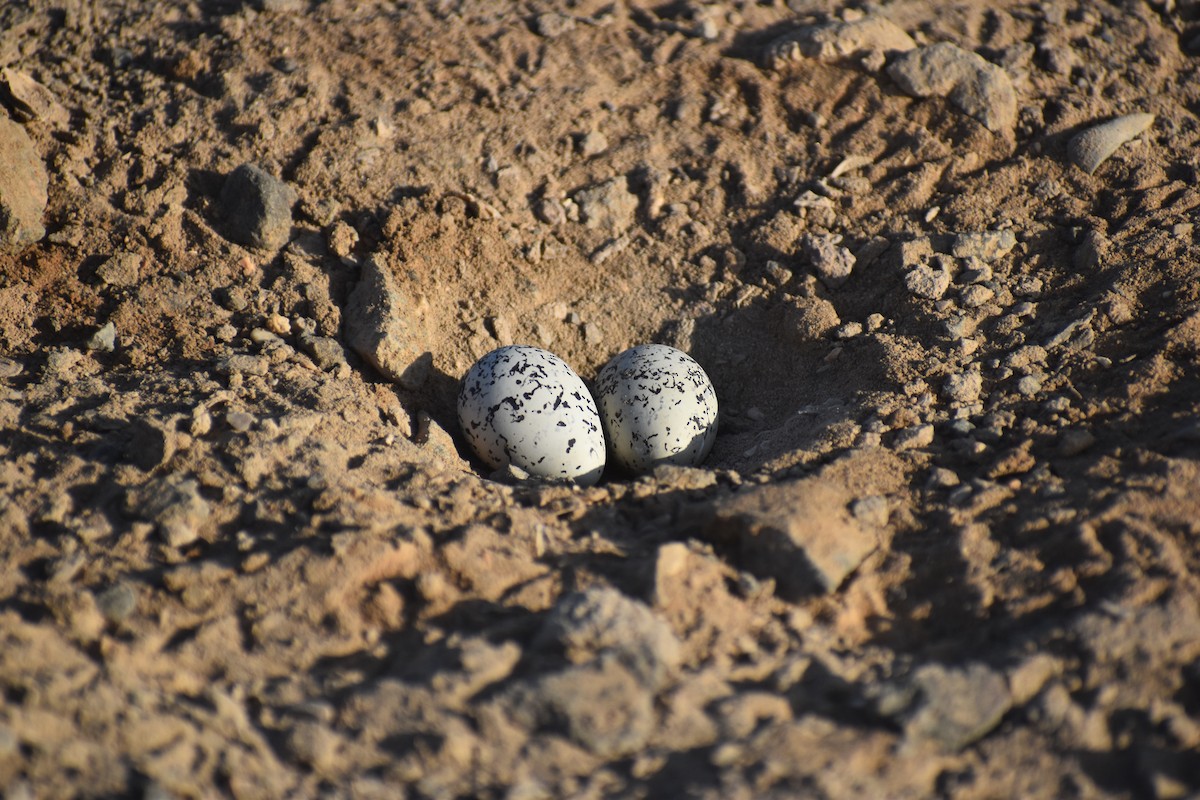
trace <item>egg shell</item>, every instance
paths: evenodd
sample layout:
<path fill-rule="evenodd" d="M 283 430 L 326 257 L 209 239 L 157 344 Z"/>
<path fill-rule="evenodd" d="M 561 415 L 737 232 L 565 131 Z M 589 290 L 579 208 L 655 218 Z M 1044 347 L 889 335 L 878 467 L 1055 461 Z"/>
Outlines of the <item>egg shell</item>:
<path fill-rule="evenodd" d="M 571 480 L 583 485 L 592 485 L 600 478 L 607 456 L 597 407 L 585 384 L 560 357 L 534 346 L 510 345 L 492 351 L 477 361 L 466 374 L 457 401 L 459 426 L 475 454 L 493 470 L 512 464 L 536 477 L 555 480 Z"/>
<path fill-rule="evenodd" d="M 696 467 L 707 457 L 716 438 L 718 407 L 715 391 L 708 376 L 696 361 L 680 350 L 662 344 L 648 344 L 634 347 L 617 355 L 602 368 L 596 380 L 596 395 L 608 445 L 610 459 L 633 474 L 648 472 L 661 463 Z"/>

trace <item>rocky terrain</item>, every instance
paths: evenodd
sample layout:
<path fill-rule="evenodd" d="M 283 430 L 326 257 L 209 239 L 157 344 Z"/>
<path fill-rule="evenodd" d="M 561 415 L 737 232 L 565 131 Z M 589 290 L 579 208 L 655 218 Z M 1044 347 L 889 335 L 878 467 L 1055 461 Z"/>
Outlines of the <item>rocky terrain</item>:
<path fill-rule="evenodd" d="M 1200 792 L 1200 273 L 1194 218 L 1200 202 L 1200 5 L 1187 0 L 928 2 L 545 0 L 196 0 L 155 3 L 52 0 L 0 6 L 0 783 L 6 797 L 769 798 L 1184 798 Z M 640 478 L 610 470 L 588 489 L 492 474 L 470 454 L 454 417 L 458 381 L 475 360 L 500 344 L 529 343 L 559 354 L 588 382 L 615 353 L 648 341 L 688 351 L 713 378 L 722 417 L 714 451 L 701 468 L 664 467 Z"/>

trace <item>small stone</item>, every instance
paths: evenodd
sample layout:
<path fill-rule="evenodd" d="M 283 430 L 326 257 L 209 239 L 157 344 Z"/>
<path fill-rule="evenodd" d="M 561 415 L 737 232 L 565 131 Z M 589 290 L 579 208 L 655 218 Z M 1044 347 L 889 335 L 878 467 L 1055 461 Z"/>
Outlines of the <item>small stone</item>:
<path fill-rule="evenodd" d="M 835 331 L 835 338 L 843 340 L 853 338 L 862 334 L 863 330 L 863 324 L 856 322 L 851 322 L 843 325 Z"/>
<path fill-rule="evenodd" d="M 1008 254 L 1016 244 L 1015 234 L 1011 230 L 1005 229 L 997 231 L 987 231 L 958 234 L 953 242 L 951 252 L 956 258 L 978 258 L 985 262 L 992 262 Z"/>
<path fill-rule="evenodd" d="M 0 115 L 0 251 L 18 252 L 43 238 L 46 232 L 42 220 L 48 200 L 48 176 L 43 162 L 24 128 L 4 115 Z"/>
<path fill-rule="evenodd" d="M 199 538 L 201 528 L 208 522 L 211 512 L 209 505 L 200 494 L 199 485 L 196 480 L 177 476 L 168 476 L 152 482 L 141 490 L 130 494 L 127 504 L 131 511 L 157 524 L 161 534 L 171 547 L 184 547 Z"/>
<path fill-rule="evenodd" d="M 350 295 L 345 312 L 347 336 L 349 346 L 386 377 L 407 389 L 415 390 L 423 386 L 432 366 L 432 353 L 425 349 L 423 339 L 409 322 L 415 303 L 400 292 L 390 271 L 379 256 L 372 256 L 363 263 L 360 281 Z"/>
<path fill-rule="evenodd" d="M 936 300 L 941 298 L 949 287 L 951 280 L 950 274 L 947 270 L 934 268 L 925 264 L 921 264 L 905 275 L 905 285 L 909 292 L 919 297 L 931 300 Z"/>
<path fill-rule="evenodd" d="M 836 329 L 840 322 L 835 308 L 829 301 L 818 297 L 800 297 L 782 304 L 775 309 L 776 325 L 771 326 L 790 342 L 801 343 L 819 339 Z"/>
<path fill-rule="evenodd" d="M 106 260 L 97 270 L 97 278 L 107 285 L 122 287 L 134 286 L 138 282 L 143 259 L 140 255 L 135 253 L 126 252 L 117 254 Z"/>
<path fill-rule="evenodd" d="M 292 729 L 288 738 L 289 749 L 298 761 L 311 767 L 318 773 L 329 773 L 336 765 L 341 742 L 337 734 L 326 725 L 315 721 L 306 721 L 297 723 Z"/>
<path fill-rule="evenodd" d="M 317 336 L 305 333 L 299 339 L 300 349 L 311 357 L 316 365 L 323 371 L 327 371 L 347 363 L 345 351 L 339 340 L 329 337 Z"/>
<path fill-rule="evenodd" d="M 1076 428 L 1063 431 L 1059 438 L 1058 453 L 1065 457 L 1073 457 L 1081 454 L 1093 446 L 1096 440 L 1095 436 L 1089 430 Z"/>
<path fill-rule="evenodd" d="M 956 473 L 949 469 L 942 467 L 938 467 L 931 470 L 928 482 L 931 487 L 940 488 L 951 488 L 960 485 L 960 478 Z"/>
<path fill-rule="evenodd" d="M 850 506 L 850 510 L 855 519 L 865 524 L 882 527 L 887 525 L 890 514 L 888 502 L 884 496 L 873 495 L 855 500 Z"/>
<path fill-rule="evenodd" d="M 15 360 L 5 357 L 0 357 L 0 379 L 4 379 L 16 377 L 22 373 L 23 367 L 21 363 Z"/>
<path fill-rule="evenodd" d="M 976 284 L 967 287 L 960 293 L 960 301 L 965 308 L 977 308 L 983 306 L 994 298 L 995 294 L 994 290 L 986 286 Z"/>
<path fill-rule="evenodd" d="M 575 192 L 573 198 L 580 211 L 582 220 L 587 228 L 601 228 L 615 232 L 624 230 L 632 224 L 638 207 L 638 197 L 629 191 L 627 177 L 621 176 Z"/>
<path fill-rule="evenodd" d="M 270 362 L 266 357 L 246 354 L 234 354 L 219 361 L 217 367 L 220 372 L 227 374 L 239 373 L 243 375 L 266 376 L 270 370 Z"/>
<path fill-rule="evenodd" d="M 964 50 L 951 43 L 942 42 L 905 52 L 896 58 L 887 69 L 888 74 L 904 92 L 914 97 L 944 96 L 964 113 L 976 119 L 994 133 L 1012 133 L 1018 113 L 1016 91 L 1007 73 L 1000 67 L 987 61 L 975 53 Z"/>
<path fill-rule="evenodd" d="M 1153 114 L 1138 113 L 1119 117 L 1110 121 L 1090 128 L 1074 136 L 1068 144 L 1068 156 L 1071 162 L 1090 175 L 1123 144 L 1141 134 L 1153 124 L 1156 118 Z"/>
<path fill-rule="evenodd" d="M 880 330 L 886 322 L 886 318 L 881 313 L 871 313 L 866 320 L 866 329 L 870 332 L 874 332 Z"/>
<path fill-rule="evenodd" d="M 898 451 L 904 451 L 923 448 L 931 445 L 934 439 L 934 428 L 932 424 L 922 424 L 900 431 L 894 441 L 894 449 Z"/>
<path fill-rule="evenodd" d="M 292 188 L 257 165 L 247 163 L 237 168 L 227 178 L 221 194 L 221 202 L 224 208 L 228 236 L 233 241 L 247 246 L 269 250 L 280 249 L 289 240 L 292 223 L 292 207 L 296 201 L 296 193 Z"/>
<path fill-rule="evenodd" d="M 578 149 L 581 156 L 588 158 L 601 154 L 607 150 L 609 145 L 607 138 L 604 134 L 598 131 L 591 131 L 581 137 L 578 143 Z"/>
<path fill-rule="evenodd" d="M 1017 383 L 1017 389 L 1020 394 L 1025 397 L 1033 397 L 1041 391 L 1043 384 L 1042 379 L 1035 375 L 1026 375 L 1019 379 Z"/>
<path fill-rule="evenodd" d="M 533 21 L 533 29 L 535 33 L 546 38 L 554 38 L 571 31 L 577 26 L 574 18 L 566 14 L 555 12 L 538 14 Z"/>
<path fill-rule="evenodd" d="M 922 666 L 910 678 L 891 685 L 880 692 L 877 698 L 877 709 L 885 716 L 898 719 L 903 723 L 906 739 L 930 741 L 951 752 L 962 750 L 994 729 L 1012 706 L 1012 699 L 1005 677 L 982 664 L 970 664 L 964 668 L 946 667 L 936 663 Z"/>
<path fill-rule="evenodd" d="M 567 215 L 561 203 L 558 199 L 551 197 L 542 197 L 534 203 L 534 214 L 542 221 L 551 225 L 557 225 L 563 223 L 567 220 Z"/>
<path fill-rule="evenodd" d="M 226 413 L 226 421 L 232 430 L 242 433 L 248 432 L 254 425 L 257 420 L 254 416 L 246 412 L 234 410 Z"/>
<path fill-rule="evenodd" d="M 927 236 L 899 243 L 889 249 L 889 257 L 902 269 L 910 269 L 924 263 L 934 255 L 932 242 Z"/>
<path fill-rule="evenodd" d="M 848 279 L 856 262 L 855 257 L 847 248 L 840 246 L 841 236 L 808 234 L 802 239 L 800 248 L 808 258 L 817 274 L 826 285 L 833 288 L 843 285 Z"/>
<path fill-rule="evenodd" d="M 290 334 L 291 330 L 291 323 L 287 318 L 277 313 L 273 313 L 267 318 L 266 326 L 269 331 L 277 335 L 282 336 Z"/>
<path fill-rule="evenodd" d="M 136 608 L 137 602 L 137 596 L 131 586 L 124 582 L 118 582 L 96 596 L 96 605 L 100 612 L 109 622 L 120 623 L 126 620 Z"/>
<path fill-rule="evenodd" d="M 943 385 L 943 393 L 949 401 L 959 403 L 973 403 L 978 401 L 982 388 L 982 376 L 978 367 L 961 372 L 953 374 L 947 378 Z"/>
<path fill-rule="evenodd" d="M 95 332 L 89 339 L 86 346 L 90 350 L 96 351 L 111 352 L 115 349 L 116 329 L 113 322 L 109 321 Z"/>

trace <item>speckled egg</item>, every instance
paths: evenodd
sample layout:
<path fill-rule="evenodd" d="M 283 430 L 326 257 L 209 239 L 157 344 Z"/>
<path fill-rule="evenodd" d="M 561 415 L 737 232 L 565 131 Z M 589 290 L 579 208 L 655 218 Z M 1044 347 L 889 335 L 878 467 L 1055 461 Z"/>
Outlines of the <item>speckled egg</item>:
<path fill-rule="evenodd" d="M 718 406 L 714 389 L 707 375 L 697 362 L 681 351 L 660 343 L 635 346 L 619 354 L 604 366 L 597 377 L 596 394 L 610 455 L 615 463 L 635 474 L 651 471 L 659 464 L 698 466 L 709 453 L 716 438 Z"/>
<path fill-rule="evenodd" d="M 458 420 L 463 433 L 477 456 L 494 470 L 512 464 L 538 478 L 571 480 L 583 485 L 592 485 L 600 478 L 606 458 L 603 433 L 596 405 L 584 383 L 560 357 L 534 346 L 512 345 L 496 349 L 479 359 L 466 373 L 457 401 Z"/>

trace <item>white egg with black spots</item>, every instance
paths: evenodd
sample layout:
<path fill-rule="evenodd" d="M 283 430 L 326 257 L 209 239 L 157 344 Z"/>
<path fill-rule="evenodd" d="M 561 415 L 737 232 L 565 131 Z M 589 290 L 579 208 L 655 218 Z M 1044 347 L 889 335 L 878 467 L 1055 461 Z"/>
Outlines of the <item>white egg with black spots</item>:
<path fill-rule="evenodd" d="M 584 383 L 561 358 L 536 346 L 512 345 L 496 349 L 479 359 L 466 374 L 456 403 L 460 428 L 476 455 L 494 470 L 511 464 L 538 478 L 574 481 L 585 486 L 596 483 L 604 468 L 606 454 L 602 428 L 596 405 Z"/>
<path fill-rule="evenodd" d="M 635 474 L 651 471 L 659 464 L 698 466 L 708 455 L 716 438 L 718 406 L 713 384 L 698 363 L 682 351 L 659 343 L 636 346 L 617 355 L 600 370 L 596 383 L 596 395 L 611 457 L 620 466 Z"/>

